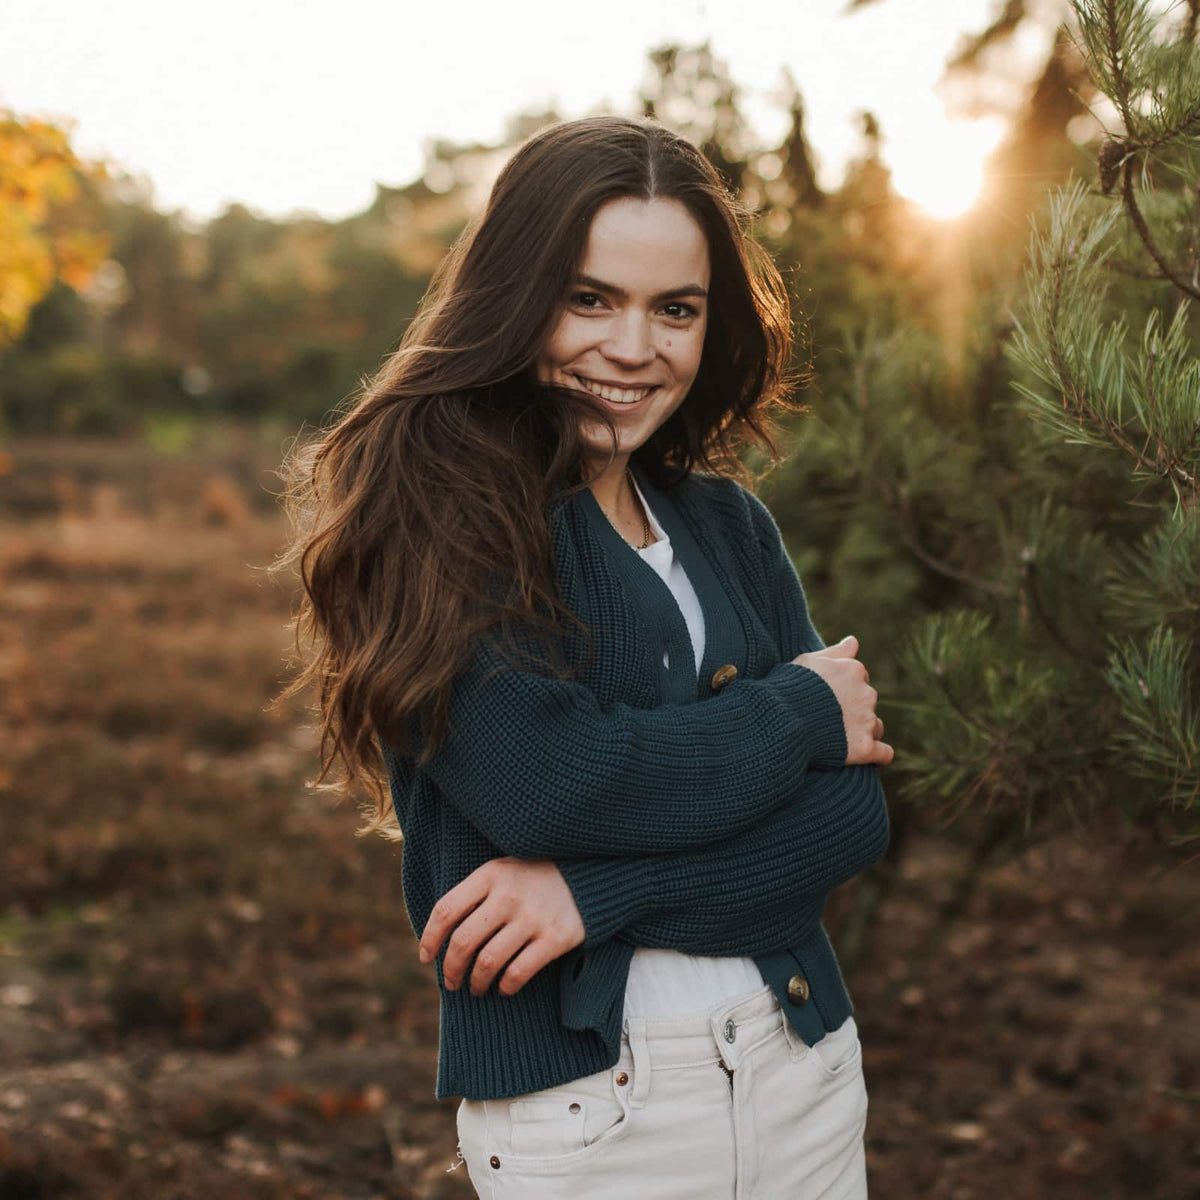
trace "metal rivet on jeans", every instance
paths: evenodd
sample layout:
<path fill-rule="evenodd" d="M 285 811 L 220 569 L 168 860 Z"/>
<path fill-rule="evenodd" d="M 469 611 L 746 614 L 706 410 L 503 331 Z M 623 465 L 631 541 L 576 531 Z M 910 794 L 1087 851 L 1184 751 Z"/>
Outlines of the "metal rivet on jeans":
<path fill-rule="evenodd" d="M 736 1033 L 736 1027 L 733 1021 L 730 1019 L 726 1021 L 724 1029 L 724 1035 L 727 1042 L 732 1043 L 735 1041 Z"/>
<path fill-rule="evenodd" d="M 626 1072 L 622 1071 L 616 1076 L 616 1082 L 619 1086 L 623 1086 L 628 1083 L 629 1078 Z"/>
<path fill-rule="evenodd" d="M 580 1112 L 581 1108 L 580 1104 L 576 1102 L 572 1102 L 569 1106 L 569 1110 L 572 1114 Z"/>
<path fill-rule="evenodd" d="M 500 1160 L 498 1156 L 492 1155 L 489 1160 L 491 1167 L 498 1169 L 501 1165 Z"/>

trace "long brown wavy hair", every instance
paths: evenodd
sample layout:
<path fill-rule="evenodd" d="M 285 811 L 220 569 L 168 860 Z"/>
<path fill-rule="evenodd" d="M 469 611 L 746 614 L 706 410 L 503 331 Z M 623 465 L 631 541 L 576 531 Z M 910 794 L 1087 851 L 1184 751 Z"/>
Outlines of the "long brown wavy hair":
<path fill-rule="evenodd" d="M 683 202 L 706 234 L 711 266 L 709 317 L 699 370 L 686 399 L 634 454 L 656 485 L 668 488 L 696 470 L 747 480 L 738 451 L 750 441 L 766 450 L 771 468 L 780 461 L 768 408 L 806 411 L 789 394 L 810 370 L 793 366 L 790 303 L 779 271 L 747 231 L 752 218 L 693 144 L 652 120 L 605 115 L 558 123 L 529 136 L 499 172 L 484 211 L 470 222 L 442 260 L 398 348 L 317 436 L 285 456 L 283 502 L 295 533 L 271 570 L 298 563 L 303 590 L 293 623 L 302 669 L 274 703 L 315 682 L 319 699 L 322 771 L 312 786 L 345 796 L 358 784 L 370 795 L 367 827 L 399 838 L 378 737 L 423 766 L 445 737 L 451 688 L 480 636 L 523 622 L 548 639 L 582 621 L 562 602 L 554 575 L 548 514 L 552 501 L 586 485 L 589 475 L 581 422 L 602 422 L 617 448 L 616 428 L 606 409 L 586 392 L 539 382 L 533 364 L 560 316 L 596 210 L 613 198 L 670 198 Z M 323 784 L 337 758 L 344 763 L 344 779 Z M 409 735 L 418 720 L 423 747 L 418 758 Z"/>

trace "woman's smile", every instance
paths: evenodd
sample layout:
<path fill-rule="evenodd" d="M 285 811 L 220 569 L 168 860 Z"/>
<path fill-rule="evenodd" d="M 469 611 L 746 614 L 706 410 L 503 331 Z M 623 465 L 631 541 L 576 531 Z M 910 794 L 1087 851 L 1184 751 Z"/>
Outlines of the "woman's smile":
<path fill-rule="evenodd" d="M 659 389 L 657 384 L 636 386 L 627 384 L 619 385 L 596 380 L 576 373 L 571 373 L 572 377 L 582 384 L 591 393 L 621 408 L 634 406 Z"/>

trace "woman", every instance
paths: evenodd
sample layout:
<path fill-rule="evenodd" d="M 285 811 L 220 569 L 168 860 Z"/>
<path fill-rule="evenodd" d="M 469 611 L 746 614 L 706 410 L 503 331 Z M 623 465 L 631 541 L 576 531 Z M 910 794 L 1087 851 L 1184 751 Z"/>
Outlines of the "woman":
<path fill-rule="evenodd" d="M 527 139 L 500 173 L 485 209 L 445 258 L 402 344 L 347 414 L 298 460 L 292 499 L 307 598 L 301 612 L 321 646 L 294 687 L 320 680 L 326 774 L 335 755 L 375 796 L 374 828 L 398 823 L 404 843 L 403 894 L 423 961 L 435 960 L 441 1004 L 437 1098 L 458 1095 L 459 1147 L 478 1195 L 494 1197 L 663 1197 L 865 1197 L 864 1132 L 867 1102 L 853 1009 L 820 917 L 829 891 L 884 855 L 889 825 L 876 767 L 893 759 L 855 638 L 824 648 L 772 515 L 739 480 L 738 448 L 750 437 L 776 454 L 766 426 L 769 407 L 788 403 L 789 306 L 778 272 L 744 232 L 746 217 L 696 148 L 652 121 L 605 116 L 557 124 Z"/>

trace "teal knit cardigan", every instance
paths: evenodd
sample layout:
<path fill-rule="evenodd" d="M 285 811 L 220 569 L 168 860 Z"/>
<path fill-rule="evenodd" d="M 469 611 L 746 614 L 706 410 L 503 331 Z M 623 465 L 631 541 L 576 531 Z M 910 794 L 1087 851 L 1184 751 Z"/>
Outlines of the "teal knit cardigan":
<path fill-rule="evenodd" d="M 715 956 L 752 956 L 798 1034 L 811 1046 L 854 1010 L 821 918 L 829 892 L 883 857 L 890 835 L 884 795 L 875 765 L 846 766 L 847 744 L 840 706 L 824 678 L 790 659 L 824 646 L 809 617 L 804 592 L 769 509 L 737 481 L 700 473 L 662 490 L 631 460 L 637 483 L 669 536 L 701 604 L 707 637 L 698 677 L 686 621 L 665 582 L 610 524 L 589 488 L 555 500 L 550 513 L 553 553 L 563 599 L 594 633 L 595 659 L 569 682 L 506 666 L 495 649 L 482 644 L 452 689 L 449 735 L 429 766 L 419 770 L 381 738 L 394 808 L 403 833 L 402 886 L 408 917 L 419 938 L 436 900 L 480 865 L 501 855 L 555 861 L 573 894 L 585 927 L 585 941 L 541 970 L 515 995 L 444 988 L 445 940 L 435 962 L 441 1002 L 436 1098 L 492 1099 L 524 1094 L 605 1069 L 619 1058 L 626 978 L 636 944 Z M 712 677 L 727 663 L 738 669 L 730 683 Z"/>

